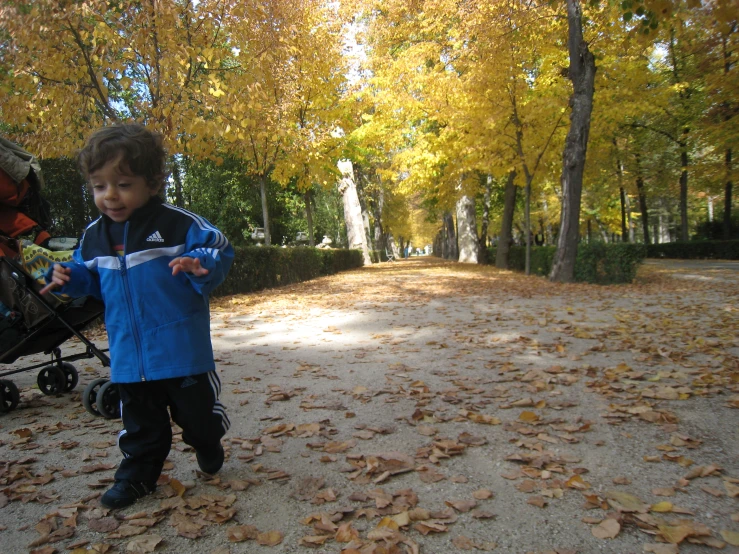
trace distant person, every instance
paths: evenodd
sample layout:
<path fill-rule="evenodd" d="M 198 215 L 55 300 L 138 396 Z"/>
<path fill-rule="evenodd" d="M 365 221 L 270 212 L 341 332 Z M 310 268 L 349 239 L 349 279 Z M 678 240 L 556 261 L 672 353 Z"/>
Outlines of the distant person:
<path fill-rule="evenodd" d="M 534 241 L 537 246 L 543 246 L 545 241 L 545 237 L 544 236 L 541 232 L 534 235 Z"/>
<path fill-rule="evenodd" d="M 182 440 L 194 448 L 200 470 L 211 475 L 219 471 L 225 459 L 221 440 L 231 424 L 219 399 L 221 384 L 215 370 L 210 334 L 209 293 L 224 280 L 233 260 L 234 250 L 222 233 L 201 216 L 168 204 L 158 196 L 166 179 L 166 155 L 161 136 L 136 123 L 102 128 L 90 136 L 78 159 L 101 216 L 89 225 L 71 263 L 55 264 L 46 275 L 48 285 L 40 292 L 45 293 L 54 288 L 72 296 L 90 295 L 103 299 L 111 356 L 111 380 L 119 386 L 123 427 L 117 440 L 124 457 L 115 475 L 115 483 L 100 499 L 106 508 L 123 508 L 154 491 L 171 446 L 172 436 L 170 418 L 183 429 Z"/>

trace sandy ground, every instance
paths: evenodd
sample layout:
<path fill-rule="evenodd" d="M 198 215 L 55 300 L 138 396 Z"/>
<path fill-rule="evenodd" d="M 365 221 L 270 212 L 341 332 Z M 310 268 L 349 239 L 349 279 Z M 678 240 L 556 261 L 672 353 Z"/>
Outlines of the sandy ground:
<path fill-rule="evenodd" d="M 193 453 L 177 436 L 157 492 L 125 510 L 109 513 L 96 500 L 110 483 L 119 455 L 115 441 L 121 422 L 89 415 L 80 404 L 80 394 L 88 382 L 107 373 L 96 360 L 77 362 L 81 382 L 72 393 L 44 397 L 35 385 L 35 370 L 11 376 L 22 392 L 17 410 L 0 416 L 0 552 L 167 552 L 183 554 L 257 552 L 419 552 L 437 554 L 468 551 L 586 553 L 739 552 L 739 442 L 739 273 L 731 264 L 689 265 L 651 261 L 641 268 L 636 284 L 625 286 L 562 285 L 490 268 L 418 258 L 374 266 L 281 289 L 214 300 L 212 329 L 223 393 L 233 426 L 226 438 L 227 461 L 216 479 L 198 473 Z M 29 365 L 44 357 L 28 357 L 2 370 Z M 79 352 L 79 342 L 69 341 L 63 352 Z M 97 346 L 105 346 L 104 335 L 92 331 Z"/>

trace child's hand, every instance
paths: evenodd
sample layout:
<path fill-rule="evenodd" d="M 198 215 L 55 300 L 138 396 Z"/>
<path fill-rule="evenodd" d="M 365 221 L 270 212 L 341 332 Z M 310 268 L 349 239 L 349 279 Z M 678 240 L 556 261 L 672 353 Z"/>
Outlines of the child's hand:
<path fill-rule="evenodd" d="M 179 257 L 174 259 L 169 263 L 169 267 L 173 267 L 172 276 L 176 275 L 180 272 L 191 273 L 196 276 L 208 275 L 209 271 L 201 266 L 200 260 L 198 258 L 184 257 Z"/>
<path fill-rule="evenodd" d="M 71 269 L 58 264 L 53 265 L 53 271 L 51 277 L 51 281 L 38 292 L 42 295 L 46 294 L 55 288 L 66 285 L 70 281 Z"/>

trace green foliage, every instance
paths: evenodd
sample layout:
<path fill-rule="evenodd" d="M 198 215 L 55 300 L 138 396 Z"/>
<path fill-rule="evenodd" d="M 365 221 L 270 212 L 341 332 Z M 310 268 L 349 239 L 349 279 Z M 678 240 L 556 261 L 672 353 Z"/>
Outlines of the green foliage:
<path fill-rule="evenodd" d="M 63 237 L 79 237 L 90 222 L 98 216 L 97 210 L 84 180 L 78 170 L 74 159 L 65 157 L 45 159 L 40 160 L 45 186 L 42 193 L 45 200 L 49 202 L 52 216 L 52 228 L 49 230 L 53 236 Z"/>
<path fill-rule="evenodd" d="M 726 241 L 716 240 L 714 241 L 706 241 L 678 242 L 659 244 L 650 244 L 647 248 L 647 257 L 654 258 L 689 259 L 712 259 L 739 260 L 739 240 L 734 240 Z"/>
<path fill-rule="evenodd" d="M 589 244 L 579 244 L 574 274 L 575 281 L 602 284 L 631 283 L 635 277 L 638 266 L 646 256 L 646 248 L 640 244 L 594 242 Z"/>
<path fill-rule="evenodd" d="M 234 158 L 228 158 L 220 165 L 210 161 L 197 162 L 189 159 L 184 159 L 183 191 L 184 207 L 204 217 L 221 230 L 234 245 L 244 245 L 248 243 L 252 227 L 261 227 L 262 216 L 258 182 L 247 177 L 246 164 Z"/>
<path fill-rule="evenodd" d="M 693 240 L 722 240 L 724 237 L 723 213 L 719 213 L 713 221 L 705 220 L 697 224 Z M 739 215 L 736 211 L 732 213 L 731 222 L 731 239 L 739 239 Z"/>
<path fill-rule="evenodd" d="M 362 253 L 358 250 L 318 249 L 309 247 L 283 248 L 273 246 L 267 247 L 237 247 L 233 265 L 226 280 L 216 291 L 217 296 L 251 292 L 304 281 L 321 276 L 334 274 L 341 271 L 362 267 L 363 263 Z"/>
<path fill-rule="evenodd" d="M 348 241 L 343 209 L 343 198 L 336 187 L 325 188 L 321 187 L 315 187 L 312 193 L 314 210 L 313 211 L 314 235 L 316 244 L 320 243 L 324 235 L 334 240 L 332 246 L 336 247 L 346 245 Z M 301 220 L 301 230 L 308 231 L 304 212 L 300 214 Z"/>
<path fill-rule="evenodd" d="M 552 246 L 545 246 L 537 247 L 531 246 L 531 264 L 530 266 L 532 274 L 547 276 L 551 272 L 552 263 L 556 247 Z M 525 270 L 525 259 L 526 247 L 512 247 L 509 253 L 509 264 L 512 269 L 516 269 Z M 496 257 L 490 259 L 494 262 Z"/>
<path fill-rule="evenodd" d="M 264 226 L 258 179 L 250 174 L 248 164 L 233 157 L 225 157 L 220 165 L 211 161 L 184 160 L 183 189 L 184 207 L 204 217 L 220 229 L 235 245 L 244 246 L 252 244 L 251 233 L 254 228 Z M 267 195 L 272 241 L 273 245 L 286 245 L 292 243 L 299 231 L 308 232 L 304 195 L 300 193 L 292 183 L 284 187 L 271 182 L 267 188 Z M 346 234 L 341 196 L 334 186 L 326 189 L 318 188 L 312 192 L 314 235 L 316 243 L 320 243 L 324 235 L 328 236 L 334 241 L 333 246 L 346 244 Z M 170 186 L 169 196 L 172 201 L 174 195 Z"/>
<path fill-rule="evenodd" d="M 646 256 L 646 250 L 643 245 L 637 244 L 615 243 L 608 244 L 599 242 L 588 244 L 581 243 L 578 247 L 578 253 L 576 261 L 574 275 L 575 281 L 602 284 L 631 283 L 635 277 L 638 266 Z M 551 269 L 556 247 L 552 246 L 531 247 L 531 273 L 537 275 L 548 276 Z M 512 246 L 509 253 L 509 266 L 513 271 L 525 271 L 525 247 Z M 488 259 L 494 262 L 496 254 L 496 248 L 488 248 Z"/>

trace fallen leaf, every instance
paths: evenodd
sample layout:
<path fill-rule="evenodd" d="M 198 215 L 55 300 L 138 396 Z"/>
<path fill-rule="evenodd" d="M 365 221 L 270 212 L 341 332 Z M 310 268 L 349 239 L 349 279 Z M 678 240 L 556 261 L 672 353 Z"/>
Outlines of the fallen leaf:
<path fill-rule="evenodd" d="M 547 504 L 548 502 L 541 496 L 531 496 L 527 501 L 527 503 L 535 506 L 540 508 L 544 508 Z"/>
<path fill-rule="evenodd" d="M 438 431 L 437 428 L 429 426 L 423 425 L 417 425 L 416 429 L 418 433 L 424 436 L 432 436 L 436 435 Z"/>
<path fill-rule="evenodd" d="M 35 549 L 30 551 L 29 554 L 54 554 L 58 551 L 55 547 L 51 546 L 47 546 L 39 549 Z M 88 550 L 84 550 L 85 553 Z"/>
<path fill-rule="evenodd" d="M 614 519 L 609 518 L 604 520 L 597 526 L 591 529 L 592 534 L 597 538 L 602 539 L 608 539 L 615 538 L 619 533 L 621 529 L 619 522 Z"/>
<path fill-rule="evenodd" d="M 465 513 L 469 511 L 477 506 L 477 502 L 474 500 L 461 500 L 457 501 L 445 501 L 446 505 L 451 507 L 460 512 Z"/>
<path fill-rule="evenodd" d="M 88 526 L 91 530 L 102 533 L 108 533 L 113 531 L 117 529 L 120 525 L 119 521 L 112 517 L 104 517 L 106 518 L 92 519 L 88 521 Z"/>
<path fill-rule="evenodd" d="M 586 490 L 590 488 L 590 483 L 584 481 L 580 475 L 574 475 L 568 479 L 565 484 L 568 487 L 580 490 Z"/>
<path fill-rule="evenodd" d="M 481 500 L 488 499 L 493 497 L 493 492 L 487 489 L 479 489 L 481 490 L 474 491 L 472 494 L 473 497 L 479 500 Z"/>
<path fill-rule="evenodd" d="M 663 501 L 655 504 L 651 506 L 650 511 L 655 512 L 661 513 L 672 512 L 673 510 L 673 504 L 667 501 Z"/>
<path fill-rule="evenodd" d="M 163 539 L 157 535 L 142 535 L 128 542 L 126 546 L 126 552 L 130 552 L 136 554 L 144 554 L 153 552 Z"/>
<path fill-rule="evenodd" d="M 305 536 L 300 539 L 299 544 L 302 546 L 311 547 L 315 547 L 323 545 L 331 537 L 327 535 L 312 535 L 308 536 Z"/>
<path fill-rule="evenodd" d="M 265 546 L 275 546 L 281 543 L 283 539 L 283 535 L 280 531 L 272 530 L 267 532 L 257 534 L 257 540 L 258 544 Z"/>
<path fill-rule="evenodd" d="M 436 533 L 445 532 L 448 530 L 447 526 L 442 523 L 433 521 L 432 519 L 427 521 L 421 521 L 414 524 L 413 528 L 425 536 L 432 532 Z"/>
<path fill-rule="evenodd" d="M 239 542 L 256 539 L 259 534 L 258 530 L 255 526 L 249 525 L 237 525 L 229 528 L 227 534 L 229 541 L 234 542 Z"/>
<path fill-rule="evenodd" d="M 454 537 L 451 541 L 453 545 L 461 550 L 471 550 L 476 547 L 475 543 L 467 537 L 459 535 L 461 536 Z"/>
<path fill-rule="evenodd" d="M 732 498 L 735 498 L 739 496 L 739 486 L 733 484 L 728 481 L 724 481 L 724 485 L 727 492 L 727 495 Z"/>
<path fill-rule="evenodd" d="M 687 520 L 682 520 L 674 524 L 664 523 L 657 525 L 659 532 L 666 541 L 672 544 L 678 544 L 683 541 L 686 537 L 693 535 L 711 535 L 710 530 L 698 523 Z"/>
<path fill-rule="evenodd" d="M 533 423 L 539 421 L 539 417 L 536 413 L 529 411 L 524 411 L 519 415 L 518 419 L 525 422 L 529 423 Z"/>
<path fill-rule="evenodd" d="M 733 546 L 739 546 L 739 532 L 735 531 L 727 530 L 721 530 L 720 533 L 722 537 L 725 541 Z"/>
<path fill-rule="evenodd" d="M 347 543 L 358 538 L 359 534 L 357 530 L 352 526 L 351 522 L 346 522 L 339 526 L 333 539 L 341 543 Z"/>
<path fill-rule="evenodd" d="M 646 513 L 650 506 L 635 496 L 624 492 L 616 491 L 606 491 L 606 499 L 613 508 L 621 512 L 627 512 Z"/>
<path fill-rule="evenodd" d="M 643 545 L 643 552 L 647 553 L 656 554 L 678 554 L 679 551 L 677 545 L 671 544 L 667 544 L 651 543 Z"/>
<path fill-rule="evenodd" d="M 179 480 L 175 479 L 171 479 L 169 483 L 169 484 L 175 492 L 177 496 L 182 497 L 186 491 L 186 488 Z"/>

